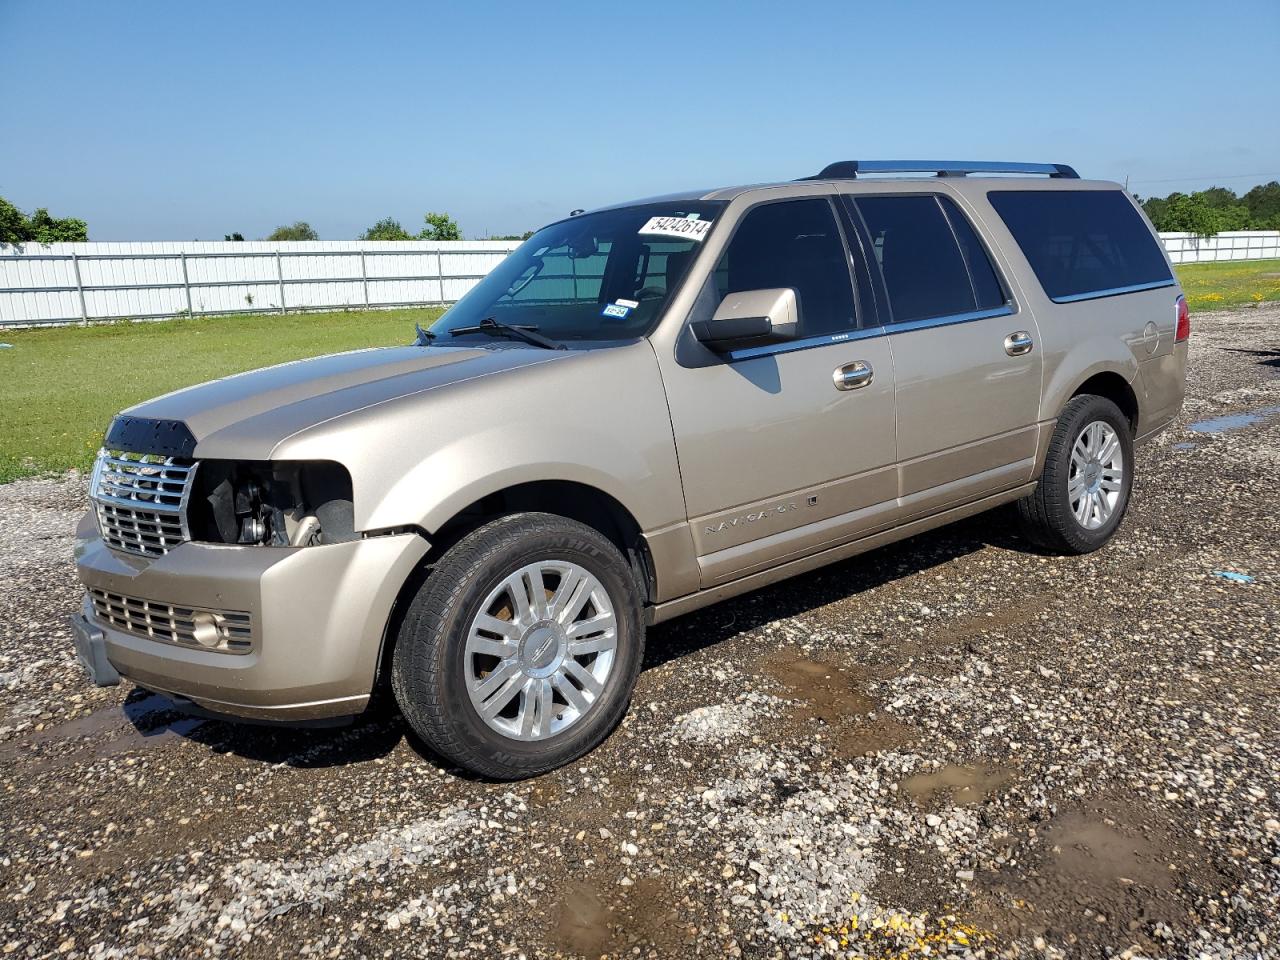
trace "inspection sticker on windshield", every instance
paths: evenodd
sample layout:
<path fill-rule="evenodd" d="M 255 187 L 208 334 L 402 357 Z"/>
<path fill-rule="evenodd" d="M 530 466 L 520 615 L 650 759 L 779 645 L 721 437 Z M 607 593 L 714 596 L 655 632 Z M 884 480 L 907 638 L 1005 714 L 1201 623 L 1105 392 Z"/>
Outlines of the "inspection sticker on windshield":
<path fill-rule="evenodd" d="M 626 319 L 633 308 L 625 305 L 620 301 L 605 306 L 601 313 L 601 316 L 618 319 Z"/>
<path fill-rule="evenodd" d="M 694 220 L 683 217 L 661 216 L 652 218 L 639 229 L 639 235 L 656 235 L 676 237 L 698 241 L 702 241 L 712 225 L 713 221 Z"/>

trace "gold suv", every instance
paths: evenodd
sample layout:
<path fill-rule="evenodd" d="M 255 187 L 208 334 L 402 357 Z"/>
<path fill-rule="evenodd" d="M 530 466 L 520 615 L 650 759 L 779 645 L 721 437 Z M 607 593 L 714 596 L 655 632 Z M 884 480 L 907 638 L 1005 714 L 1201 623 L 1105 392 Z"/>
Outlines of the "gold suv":
<path fill-rule="evenodd" d="M 412 729 L 446 758 L 494 778 L 531 776 L 575 759 L 603 740 L 623 715 L 640 666 L 646 625 L 1003 504 L 1016 501 L 1027 532 L 1043 547 L 1076 554 L 1100 548 L 1121 524 L 1133 484 L 1134 444 L 1166 426 L 1182 405 L 1189 324 L 1186 305 L 1160 242 L 1131 198 L 1115 183 L 1082 180 L 1066 165 L 842 161 L 805 180 L 661 197 L 572 216 L 538 231 L 410 345 L 315 358 L 214 381 L 140 404 L 113 420 L 92 478 L 92 509 L 79 528 L 75 561 L 87 594 L 75 622 L 78 651 L 97 684 L 130 680 L 216 713 L 259 719 L 324 721 L 360 713 L 378 688 L 389 688 Z"/>

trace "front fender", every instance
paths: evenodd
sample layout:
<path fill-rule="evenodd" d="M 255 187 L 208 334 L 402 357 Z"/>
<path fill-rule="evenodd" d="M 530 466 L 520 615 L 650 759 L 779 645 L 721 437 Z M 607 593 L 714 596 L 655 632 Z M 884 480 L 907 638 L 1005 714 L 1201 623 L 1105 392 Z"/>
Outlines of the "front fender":
<path fill-rule="evenodd" d="M 612 496 L 629 510 L 644 532 L 684 521 L 684 503 L 666 398 L 653 351 L 647 340 L 610 348 L 582 351 L 549 363 L 533 364 L 446 386 L 350 413 L 291 436 L 272 452 L 277 459 L 333 459 L 345 464 L 352 475 L 356 529 L 365 531 L 410 526 L 436 531 L 468 504 L 513 485 L 545 480 L 571 481 L 590 485 Z"/>
<path fill-rule="evenodd" d="M 549 451 L 532 436 L 513 436 L 509 427 L 494 426 L 480 432 L 458 436 L 442 448 L 434 451 L 388 489 L 368 518 L 368 528 L 375 529 L 413 524 L 434 532 L 468 506 L 489 495 L 522 484 L 539 481 L 573 481 L 599 489 L 626 507 L 644 530 L 662 525 L 658 506 L 636 503 L 636 488 L 662 482 L 650 460 L 608 435 L 579 433 L 583 451 L 590 450 L 590 461 L 546 458 Z M 679 487 L 674 492 L 679 500 Z"/>

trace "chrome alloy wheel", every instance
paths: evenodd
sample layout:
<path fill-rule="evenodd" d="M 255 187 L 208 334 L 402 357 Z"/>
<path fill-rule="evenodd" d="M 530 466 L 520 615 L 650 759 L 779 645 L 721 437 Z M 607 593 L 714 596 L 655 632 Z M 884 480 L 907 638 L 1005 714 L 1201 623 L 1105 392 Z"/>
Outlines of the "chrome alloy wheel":
<path fill-rule="evenodd" d="M 1095 421 L 1085 426 L 1073 444 L 1068 482 L 1068 500 L 1076 521 L 1084 528 L 1090 530 L 1098 529 L 1108 522 L 1119 505 L 1124 485 L 1124 457 L 1119 437 L 1111 425 L 1103 421 Z"/>
<path fill-rule="evenodd" d="M 547 560 L 530 564 L 514 571 L 489 593 L 469 627 L 464 652 L 465 680 L 472 705 L 486 725 L 503 736 L 520 741 L 537 741 L 559 734 L 584 718 L 602 693 L 616 657 L 617 627 L 612 601 L 600 581 L 583 567 L 568 561 Z"/>

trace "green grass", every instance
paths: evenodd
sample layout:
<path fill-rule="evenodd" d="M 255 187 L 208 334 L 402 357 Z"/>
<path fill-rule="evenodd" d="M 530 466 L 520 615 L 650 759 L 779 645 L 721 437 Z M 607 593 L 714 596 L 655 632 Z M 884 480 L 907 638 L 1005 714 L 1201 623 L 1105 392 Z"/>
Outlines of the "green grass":
<path fill-rule="evenodd" d="M 19 477 L 89 467 L 112 415 L 127 406 L 183 386 L 274 363 L 362 347 L 406 343 L 412 339 L 414 320 L 426 324 L 439 315 L 439 309 L 418 309 L 204 318 L 148 323 L 122 323 L 81 328 L 0 331 L 0 342 L 12 343 L 12 349 L 0 349 L 0 484 Z M 1183 265 L 1177 269 L 1193 313 L 1262 301 L 1280 301 L 1280 260 Z"/>
<path fill-rule="evenodd" d="M 1177 272 L 1192 313 L 1220 309 L 1261 302 L 1280 301 L 1280 259 L 1251 261 L 1236 261 L 1179 265 Z"/>
<path fill-rule="evenodd" d="M 124 407 L 184 386 L 274 363 L 358 348 L 412 342 L 414 321 L 427 324 L 441 314 L 439 309 L 397 310 L 201 318 L 149 323 L 120 323 L 82 328 L 52 328 L 29 330 L 0 330 L 0 342 L 10 343 L 13 349 L 0 349 L 0 484 L 21 477 L 90 466 L 111 417 Z"/>

